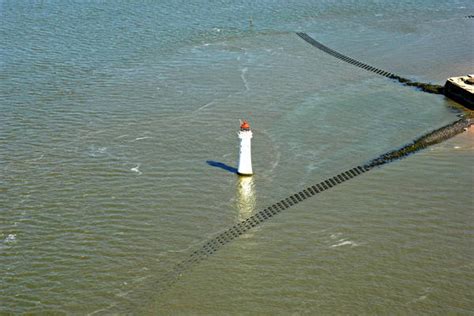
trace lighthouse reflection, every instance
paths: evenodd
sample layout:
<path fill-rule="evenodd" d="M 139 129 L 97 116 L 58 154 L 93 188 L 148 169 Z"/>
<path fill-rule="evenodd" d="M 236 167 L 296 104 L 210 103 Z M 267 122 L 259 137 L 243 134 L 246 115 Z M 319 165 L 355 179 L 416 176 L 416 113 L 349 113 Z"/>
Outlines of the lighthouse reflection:
<path fill-rule="evenodd" d="M 237 184 L 237 207 L 239 211 L 238 217 L 240 221 L 244 220 L 250 216 L 254 212 L 256 205 L 256 201 L 255 186 L 254 182 L 253 177 L 242 176 L 238 177 Z"/>

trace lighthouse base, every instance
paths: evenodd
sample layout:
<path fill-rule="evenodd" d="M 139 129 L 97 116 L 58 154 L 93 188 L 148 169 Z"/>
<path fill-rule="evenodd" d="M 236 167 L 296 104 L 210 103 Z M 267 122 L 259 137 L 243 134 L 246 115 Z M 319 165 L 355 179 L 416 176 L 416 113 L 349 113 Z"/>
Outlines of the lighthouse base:
<path fill-rule="evenodd" d="M 248 177 L 253 175 L 253 173 L 248 173 L 238 172 L 236 173 L 240 176 Z"/>

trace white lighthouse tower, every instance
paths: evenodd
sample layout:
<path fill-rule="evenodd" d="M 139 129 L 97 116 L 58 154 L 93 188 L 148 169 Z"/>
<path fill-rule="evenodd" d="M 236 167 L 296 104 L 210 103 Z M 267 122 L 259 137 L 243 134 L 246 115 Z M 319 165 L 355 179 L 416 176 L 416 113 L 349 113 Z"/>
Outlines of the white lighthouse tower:
<path fill-rule="evenodd" d="M 248 176 L 253 175 L 251 156 L 251 144 L 252 132 L 249 125 L 247 121 L 244 120 L 241 124 L 240 129 L 238 136 L 240 140 L 240 147 L 238 169 L 238 174 Z"/>

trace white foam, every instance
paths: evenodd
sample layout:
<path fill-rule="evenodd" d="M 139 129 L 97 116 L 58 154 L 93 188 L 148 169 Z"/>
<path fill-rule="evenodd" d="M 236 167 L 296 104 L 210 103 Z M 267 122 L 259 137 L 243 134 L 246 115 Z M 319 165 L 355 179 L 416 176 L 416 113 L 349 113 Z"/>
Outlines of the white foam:
<path fill-rule="evenodd" d="M 10 234 L 4 239 L 4 243 L 8 243 L 15 242 L 16 240 L 16 234 Z"/>
<path fill-rule="evenodd" d="M 215 101 L 210 101 L 212 102 L 207 103 L 196 110 L 196 111 L 200 111 L 215 103 Z"/>
<path fill-rule="evenodd" d="M 43 153 L 40 157 L 32 159 L 31 161 L 35 161 L 42 160 L 44 158 L 44 154 Z"/>
<path fill-rule="evenodd" d="M 137 164 L 137 166 L 133 168 L 130 169 L 130 170 L 139 174 L 140 175 L 143 173 L 139 170 L 140 164 Z"/>
<path fill-rule="evenodd" d="M 425 300 L 428 296 L 428 294 L 424 295 L 419 296 L 421 297 L 416 298 L 409 302 L 410 304 L 419 302 Z"/>
<path fill-rule="evenodd" d="M 426 299 L 428 295 L 423 295 L 419 297 L 418 300 L 418 301 L 425 300 Z"/>
<path fill-rule="evenodd" d="M 454 149 L 460 149 L 462 147 L 458 146 L 454 146 Z"/>
<path fill-rule="evenodd" d="M 270 172 L 274 172 L 273 171 L 279 164 L 281 155 L 280 151 L 278 151 L 274 162 L 272 164 L 270 170 Z"/>
<path fill-rule="evenodd" d="M 105 154 L 107 151 L 107 147 L 98 147 L 92 146 L 90 149 L 89 156 L 94 157 L 100 156 L 101 154 Z"/>
<path fill-rule="evenodd" d="M 245 67 L 241 69 L 241 78 L 244 84 L 246 91 L 250 90 L 249 89 L 248 81 L 247 81 L 245 76 L 248 71 L 248 69 L 249 68 Z"/>
<path fill-rule="evenodd" d="M 358 245 L 354 242 L 349 240 L 347 240 L 342 239 L 337 242 L 339 243 L 329 246 L 332 248 L 343 246 L 349 245 L 355 247 L 353 246 L 357 246 Z"/>
<path fill-rule="evenodd" d="M 141 137 L 135 138 L 134 142 L 135 141 L 139 141 L 140 140 L 152 138 L 149 136 L 143 136 L 145 137 Z"/>

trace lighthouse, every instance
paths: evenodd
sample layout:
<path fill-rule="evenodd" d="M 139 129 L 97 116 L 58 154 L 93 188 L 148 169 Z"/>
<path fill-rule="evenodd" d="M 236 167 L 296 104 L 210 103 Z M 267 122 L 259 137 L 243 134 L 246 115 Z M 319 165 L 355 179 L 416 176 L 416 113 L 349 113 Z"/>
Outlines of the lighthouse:
<path fill-rule="evenodd" d="M 241 124 L 239 133 L 238 134 L 240 141 L 239 161 L 238 166 L 238 174 L 240 175 L 249 176 L 253 174 L 252 168 L 251 153 L 251 144 L 252 132 L 249 125 L 247 121 L 244 120 Z"/>

